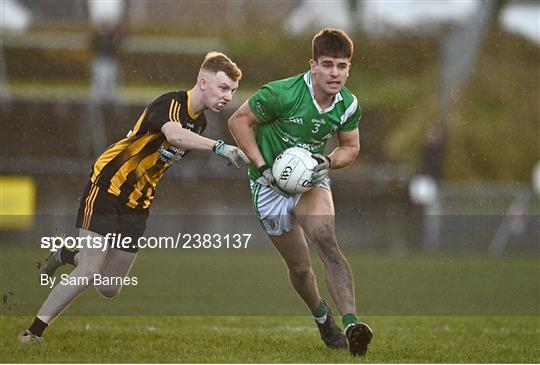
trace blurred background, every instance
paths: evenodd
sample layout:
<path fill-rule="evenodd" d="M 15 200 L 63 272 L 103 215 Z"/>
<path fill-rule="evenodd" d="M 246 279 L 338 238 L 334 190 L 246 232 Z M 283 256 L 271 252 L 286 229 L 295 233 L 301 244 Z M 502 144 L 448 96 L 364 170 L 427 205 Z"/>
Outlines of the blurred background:
<path fill-rule="evenodd" d="M 338 239 L 354 271 L 360 314 L 398 315 L 539 315 L 540 306 L 540 207 L 540 121 L 540 10 L 537 1 L 234 1 L 104 0 L 98 1 L 0 0 L 1 8 L 0 258 L 1 314 L 33 314 L 50 291 L 35 281 L 34 263 L 48 254 L 38 246 L 40 237 L 77 233 L 74 226 L 76 212 L 94 160 L 106 146 L 126 136 L 148 103 L 166 91 L 191 88 L 204 55 L 213 49 L 227 53 L 243 69 L 244 77 L 233 103 L 221 114 L 207 113 L 209 124 L 206 135 L 233 143 L 225 123 L 233 111 L 264 83 L 306 71 L 311 53 L 311 39 L 322 27 L 331 26 L 347 29 L 356 44 L 348 86 L 358 97 L 364 113 L 361 122 L 361 154 L 350 168 L 332 172 Z M 89 290 L 66 313 L 77 314 L 218 314 L 306 314 L 303 304 L 290 287 L 285 269 L 255 218 L 245 169 L 234 170 L 209 153 L 194 153 L 169 170 L 158 188 L 148 223 L 147 235 L 174 235 L 178 233 L 252 233 L 247 249 L 143 250 L 131 274 L 141 276 L 137 290 L 126 289 L 118 299 L 103 307 L 104 299 Z M 313 261 L 324 298 L 328 298 L 319 261 Z"/>
<path fill-rule="evenodd" d="M 1 0 L 1 192 L 2 234 L 4 241 L 31 240 L 37 235 L 75 233 L 72 223 L 93 162 L 106 146 L 125 136 L 149 102 L 166 91 L 191 88 L 206 51 L 223 51 L 236 61 L 245 74 L 235 99 L 222 114 L 206 113 L 210 122 L 205 135 L 233 142 L 225 123 L 233 111 L 263 84 L 307 70 L 312 38 L 321 27 L 332 26 L 348 30 L 356 45 L 347 87 L 357 95 L 364 112 L 361 124 L 361 155 L 350 168 L 333 172 L 338 238 L 343 246 L 403 255 L 416 251 L 476 253 L 494 255 L 540 253 L 539 192 L 540 9 L 537 1 L 227 1 L 105 0 L 101 1 Z M 160 184 L 149 224 L 149 233 L 176 231 L 185 227 L 252 227 L 255 245 L 268 245 L 254 218 L 245 169 L 232 170 L 208 153 L 194 153 L 170 170 Z"/>

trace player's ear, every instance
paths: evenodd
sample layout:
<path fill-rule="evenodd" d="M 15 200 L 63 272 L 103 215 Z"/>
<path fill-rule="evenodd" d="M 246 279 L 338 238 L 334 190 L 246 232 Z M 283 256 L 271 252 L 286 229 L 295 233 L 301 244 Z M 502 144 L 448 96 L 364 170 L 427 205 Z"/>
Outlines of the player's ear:
<path fill-rule="evenodd" d="M 199 78 L 198 84 L 201 90 L 205 90 L 208 84 L 208 81 L 204 76 Z"/>
<path fill-rule="evenodd" d="M 317 64 L 317 62 L 315 60 L 311 59 L 310 58 L 309 63 L 311 71 L 314 71 L 314 69 Z"/>

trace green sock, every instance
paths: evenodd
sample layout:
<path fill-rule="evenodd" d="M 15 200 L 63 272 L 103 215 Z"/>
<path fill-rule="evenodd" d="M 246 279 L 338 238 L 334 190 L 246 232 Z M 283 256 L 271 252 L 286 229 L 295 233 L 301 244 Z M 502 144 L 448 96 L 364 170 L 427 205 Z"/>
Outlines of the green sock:
<path fill-rule="evenodd" d="M 353 313 L 348 313 L 342 317 L 342 320 L 344 328 L 345 330 L 350 324 L 354 324 L 358 322 L 357 316 Z"/>
<path fill-rule="evenodd" d="M 316 309 L 311 311 L 313 316 L 316 318 L 320 318 L 326 315 L 327 314 L 327 310 L 326 306 L 322 300 L 321 300 L 319 305 Z"/>

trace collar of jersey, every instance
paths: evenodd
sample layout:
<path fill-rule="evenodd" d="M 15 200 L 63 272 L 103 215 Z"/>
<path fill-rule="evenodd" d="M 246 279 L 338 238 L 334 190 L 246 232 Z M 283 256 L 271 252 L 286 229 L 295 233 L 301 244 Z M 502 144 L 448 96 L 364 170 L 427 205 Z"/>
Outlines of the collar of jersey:
<path fill-rule="evenodd" d="M 188 112 L 189 116 L 193 119 L 197 119 L 198 118 L 200 114 L 196 114 L 192 111 L 190 106 L 191 90 L 188 90 L 187 93 L 187 100 Z"/>
<path fill-rule="evenodd" d="M 343 100 L 342 96 L 340 92 L 336 94 L 333 101 L 331 105 L 325 109 L 322 109 L 319 105 L 315 98 L 314 94 L 314 90 L 312 85 L 311 72 L 307 71 L 304 75 L 303 77 L 306 84 L 309 90 L 314 104 L 320 114 L 326 113 L 332 111 L 335 105 L 342 100 Z"/>

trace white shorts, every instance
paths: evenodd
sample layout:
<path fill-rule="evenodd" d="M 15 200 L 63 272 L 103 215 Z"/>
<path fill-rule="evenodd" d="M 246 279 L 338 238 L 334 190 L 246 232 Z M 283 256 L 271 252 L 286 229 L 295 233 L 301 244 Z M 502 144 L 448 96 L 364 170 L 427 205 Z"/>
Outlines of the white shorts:
<path fill-rule="evenodd" d="M 256 181 L 250 180 L 250 184 L 253 204 L 262 227 L 267 235 L 271 235 L 278 236 L 282 235 L 284 231 L 288 232 L 292 229 L 291 217 L 292 211 L 296 206 L 301 198 L 302 194 L 297 194 L 287 197 L 280 194 L 273 189 L 267 186 L 266 181 L 261 177 Z M 331 183 L 330 178 L 327 177 L 315 186 L 331 191 L 330 187 Z"/>

